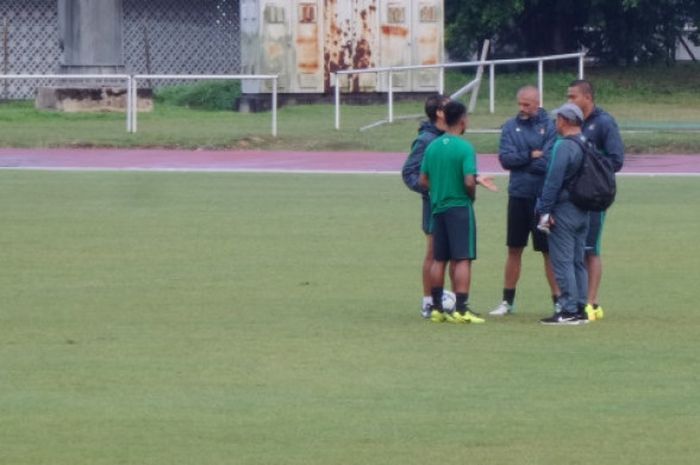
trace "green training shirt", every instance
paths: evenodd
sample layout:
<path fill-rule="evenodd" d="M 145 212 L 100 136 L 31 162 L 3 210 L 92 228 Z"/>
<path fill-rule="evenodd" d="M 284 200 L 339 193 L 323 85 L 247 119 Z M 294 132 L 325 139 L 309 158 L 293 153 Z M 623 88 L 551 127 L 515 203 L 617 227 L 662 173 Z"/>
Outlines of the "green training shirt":
<path fill-rule="evenodd" d="M 476 154 L 472 144 L 457 136 L 449 134 L 445 134 L 435 140 L 427 147 L 421 166 L 421 173 L 425 173 L 428 177 L 430 182 L 430 194 L 432 213 L 437 214 L 445 211 L 450 208 L 457 207 L 469 206 L 472 202 L 468 195 L 464 181 L 464 175 L 476 175 Z"/>

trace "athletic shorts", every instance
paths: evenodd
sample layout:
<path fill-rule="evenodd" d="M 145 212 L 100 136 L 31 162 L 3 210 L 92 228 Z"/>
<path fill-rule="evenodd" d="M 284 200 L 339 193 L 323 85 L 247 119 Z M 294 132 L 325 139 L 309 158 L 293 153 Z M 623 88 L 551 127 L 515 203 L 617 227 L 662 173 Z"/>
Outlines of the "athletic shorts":
<path fill-rule="evenodd" d="M 601 253 L 601 248 L 602 234 L 606 213 L 604 212 L 589 212 L 589 227 L 585 247 L 586 254 L 595 256 L 599 256 Z"/>
<path fill-rule="evenodd" d="M 523 198 L 517 197 L 509 197 L 508 202 L 507 225 L 507 246 L 513 248 L 523 248 L 527 246 L 530 234 L 532 234 L 534 250 L 539 252 L 548 253 L 548 249 L 547 236 L 536 228 L 537 220 L 535 212 L 535 207 L 536 199 Z"/>
<path fill-rule="evenodd" d="M 444 262 L 451 260 L 476 260 L 476 225 L 474 213 L 472 206 L 466 207 L 454 207 L 449 209 L 444 212 L 434 215 L 433 244 L 434 260 Z"/>
<path fill-rule="evenodd" d="M 429 196 L 422 196 L 422 229 L 425 234 L 428 235 L 432 234 L 432 212 L 430 200 Z"/>

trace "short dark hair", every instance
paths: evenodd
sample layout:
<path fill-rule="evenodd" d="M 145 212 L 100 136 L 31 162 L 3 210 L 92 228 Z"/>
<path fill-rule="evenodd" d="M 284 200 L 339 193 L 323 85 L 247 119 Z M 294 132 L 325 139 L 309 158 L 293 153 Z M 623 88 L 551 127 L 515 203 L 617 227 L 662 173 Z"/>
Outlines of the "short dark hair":
<path fill-rule="evenodd" d="M 445 102 L 450 99 L 442 94 L 435 94 L 428 97 L 425 102 L 425 113 L 431 123 L 435 123 L 437 120 L 437 111 L 443 108 Z"/>
<path fill-rule="evenodd" d="M 570 83 L 569 87 L 575 87 L 579 89 L 584 95 L 591 95 L 591 100 L 595 101 L 595 91 L 593 85 L 588 81 L 584 79 L 577 79 Z"/>
<path fill-rule="evenodd" d="M 459 122 L 462 117 L 466 115 L 467 111 L 465 105 L 460 102 L 452 100 L 445 104 L 443 109 L 444 111 L 446 123 L 449 126 L 453 126 Z"/>

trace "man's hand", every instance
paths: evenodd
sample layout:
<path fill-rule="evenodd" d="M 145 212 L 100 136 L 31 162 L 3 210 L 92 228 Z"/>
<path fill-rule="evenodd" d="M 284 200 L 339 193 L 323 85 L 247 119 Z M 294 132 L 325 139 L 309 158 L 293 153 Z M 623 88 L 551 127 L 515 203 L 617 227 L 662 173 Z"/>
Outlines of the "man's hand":
<path fill-rule="evenodd" d="M 542 157 L 544 153 L 542 150 L 532 150 L 531 152 L 531 156 L 534 160 L 535 159 Z"/>
<path fill-rule="evenodd" d="M 494 182 L 494 178 L 491 176 L 486 176 L 476 175 L 476 182 L 483 187 L 490 191 L 494 192 L 498 192 L 498 188 Z"/>
<path fill-rule="evenodd" d="M 537 229 L 542 232 L 548 235 L 551 231 L 551 228 L 555 225 L 554 217 L 549 214 L 544 214 L 540 216 L 537 226 Z"/>

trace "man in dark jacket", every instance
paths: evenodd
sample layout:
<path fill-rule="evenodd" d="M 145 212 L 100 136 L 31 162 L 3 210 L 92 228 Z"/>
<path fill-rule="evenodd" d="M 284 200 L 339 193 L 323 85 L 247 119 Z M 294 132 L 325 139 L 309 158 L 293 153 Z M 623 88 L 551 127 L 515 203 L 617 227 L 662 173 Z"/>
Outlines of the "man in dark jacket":
<path fill-rule="evenodd" d="M 588 229 L 588 212 L 579 208 L 570 201 L 566 186 L 579 170 L 584 157 L 583 146 L 585 140 L 581 135 L 581 127 L 583 123 L 583 114 L 578 106 L 571 103 L 566 103 L 556 111 L 556 128 L 562 138 L 557 140 L 553 148 L 541 196 L 536 207 L 539 218 L 538 229 L 550 234 L 548 240 L 552 266 L 560 291 L 557 309 L 551 317 L 540 320 L 541 323 L 551 325 L 575 325 L 589 323 L 585 311 L 588 284 L 586 268 L 584 264 L 585 241 Z"/>
<path fill-rule="evenodd" d="M 587 140 L 593 143 L 600 152 L 612 160 L 616 172 L 622 168 L 624 161 L 624 146 L 617 123 L 611 115 L 595 105 L 595 93 L 592 84 L 585 80 L 575 80 L 570 85 L 567 92 L 568 101 L 577 105 L 582 111 L 584 118 L 582 133 Z M 589 230 L 586 242 L 586 263 L 588 270 L 589 279 L 586 312 L 592 321 L 602 319 L 604 315 L 603 310 L 598 301 L 598 292 L 602 276 L 601 242 L 603 226 L 606 216 L 606 212 L 589 212 Z"/>
<path fill-rule="evenodd" d="M 554 304 L 559 293 L 548 256 L 547 236 L 536 228 L 535 203 L 541 191 L 545 176 L 550 150 L 556 138 L 556 131 L 553 122 L 545 110 L 539 107 L 540 94 L 535 86 L 525 86 L 518 91 L 517 98 L 519 114 L 506 122 L 502 129 L 499 150 L 499 159 L 503 168 L 510 171 L 508 208 L 507 215 L 507 240 L 508 254 L 505 267 L 502 303 L 489 313 L 493 316 L 503 316 L 513 312 L 516 286 L 520 276 L 522 254 L 531 234 L 534 250 L 543 253 L 545 271 Z"/>
<path fill-rule="evenodd" d="M 428 190 L 419 185 L 420 169 L 425 151 L 432 141 L 441 136 L 446 129 L 443 108 L 444 104 L 448 102 L 450 98 L 437 94 L 427 98 L 424 111 L 429 120 L 422 122 L 419 128 L 417 137 L 411 145 L 411 151 L 402 169 L 402 178 L 408 188 L 422 195 L 422 228 L 426 238 L 426 251 L 422 267 L 423 297 L 421 313 L 424 318 L 429 318 L 432 304 L 431 289 L 431 278 L 430 274 L 433 261 L 433 239 L 431 231 L 431 208 Z"/>

